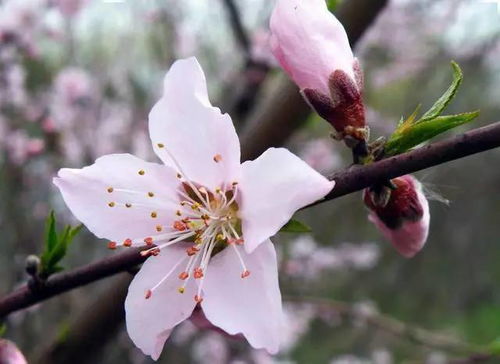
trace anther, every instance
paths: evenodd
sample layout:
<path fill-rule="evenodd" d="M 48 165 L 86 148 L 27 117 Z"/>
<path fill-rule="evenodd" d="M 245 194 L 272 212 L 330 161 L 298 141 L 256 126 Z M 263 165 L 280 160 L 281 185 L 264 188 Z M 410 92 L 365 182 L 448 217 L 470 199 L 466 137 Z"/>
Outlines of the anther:
<path fill-rule="evenodd" d="M 108 187 L 107 190 L 108 193 L 112 193 L 114 190 L 114 188 L 112 187 Z"/>
<path fill-rule="evenodd" d="M 180 278 L 178 279 L 184 280 L 188 278 L 189 276 L 189 274 L 188 273 L 184 271 L 185 272 L 181 272 L 178 277 Z"/>
<path fill-rule="evenodd" d="M 145 244 L 149 246 L 153 244 L 153 238 L 151 237 L 146 237 L 144 240 L 144 242 L 147 243 Z"/>
<path fill-rule="evenodd" d="M 128 238 L 129 239 L 125 239 L 123 243 L 123 246 L 128 247 L 132 246 L 132 240 Z"/>
<path fill-rule="evenodd" d="M 161 232 L 163 229 L 161 225 L 156 225 L 156 227 L 155 228 L 157 232 Z"/>
<path fill-rule="evenodd" d="M 176 177 L 179 179 L 183 178 L 181 177 L 183 176 L 179 173 L 177 173 Z"/>
<path fill-rule="evenodd" d="M 194 299 L 196 303 L 201 303 L 203 300 L 203 298 L 197 295 L 195 295 Z"/>
<path fill-rule="evenodd" d="M 157 212 L 153 212 L 155 211 L 151 212 L 150 216 L 152 217 L 150 218 L 156 218 L 157 216 Z"/>
<path fill-rule="evenodd" d="M 185 231 L 187 229 L 186 224 L 181 221 L 175 221 L 173 224 L 173 228 L 179 231 Z"/>
<path fill-rule="evenodd" d="M 216 154 L 213 158 L 214 162 L 218 163 L 222 160 L 222 156 L 220 154 Z"/>
<path fill-rule="evenodd" d="M 250 275 L 250 271 L 246 270 L 244 270 L 241 274 L 241 278 L 243 279 L 249 276 Z"/>
<path fill-rule="evenodd" d="M 114 207 L 115 205 L 115 203 L 113 202 L 109 202 L 108 205 L 110 207 Z"/>
<path fill-rule="evenodd" d="M 148 289 L 145 294 L 145 299 L 149 299 L 152 295 L 152 291 Z"/>
<path fill-rule="evenodd" d="M 158 148 L 164 148 L 164 144 L 160 143 L 157 144 Z"/>
<path fill-rule="evenodd" d="M 177 216 L 182 216 L 182 214 L 180 210 L 177 210 L 176 213 Z"/>
<path fill-rule="evenodd" d="M 148 196 L 150 197 L 154 197 L 154 193 L 152 192 L 148 192 Z"/>
<path fill-rule="evenodd" d="M 232 184 L 233 188 L 235 186 L 239 184 L 237 183 L 239 182 L 236 181 L 232 182 Z"/>
<path fill-rule="evenodd" d="M 200 279 L 204 276 L 202 268 L 195 268 L 194 271 L 193 275 L 195 279 Z"/>
<path fill-rule="evenodd" d="M 116 249 L 117 247 L 117 243 L 113 241 L 110 241 L 108 244 L 108 248 L 112 250 Z"/>
<path fill-rule="evenodd" d="M 183 287 L 179 287 L 178 290 L 179 293 L 183 294 L 185 292 L 185 288 Z"/>
<path fill-rule="evenodd" d="M 186 252 L 188 256 L 192 256 L 196 254 L 200 249 L 195 247 L 196 246 L 193 246 L 186 249 Z"/>
<path fill-rule="evenodd" d="M 144 170 L 140 170 L 139 169 L 138 174 L 142 176 L 143 174 L 144 176 L 145 172 Z"/>
<path fill-rule="evenodd" d="M 131 203 L 127 203 L 124 205 L 128 208 L 131 208 L 132 206 L 132 204 Z"/>

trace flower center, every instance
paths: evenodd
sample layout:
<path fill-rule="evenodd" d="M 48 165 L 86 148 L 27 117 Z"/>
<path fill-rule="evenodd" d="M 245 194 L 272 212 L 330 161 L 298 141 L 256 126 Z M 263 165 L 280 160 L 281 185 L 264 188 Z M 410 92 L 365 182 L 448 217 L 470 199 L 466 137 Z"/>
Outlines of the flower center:
<path fill-rule="evenodd" d="M 172 201 L 177 205 L 176 218 L 170 226 L 156 225 L 155 229 L 157 233 L 150 236 L 133 239 L 127 239 L 123 242 L 123 246 L 127 247 L 146 244 L 149 248 L 140 252 L 144 256 L 157 256 L 161 250 L 171 245 L 183 242 L 192 242 L 186 249 L 186 253 L 154 287 L 146 291 L 145 298 L 149 299 L 157 288 L 168 278 L 173 274 L 177 274 L 180 281 L 178 292 L 184 293 L 189 279 L 199 280 L 197 292 L 194 298 L 199 304 L 202 300 L 202 289 L 209 262 L 212 257 L 226 248 L 232 248 L 242 267 L 241 279 L 251 275 L 245 264 L 240 251 L 244 242 L 241 232 L 241 221 L 238 216 L 238 182 L 224 184 L 212 191 L 191 181 L 185 174 L 173 156 L 169 154 L 177 168 L 177 177 L 181 182 L 177 191 L 177 198 Z M 108 203 L 108 207 L 120 207 L 131 208 L 139 204 L 119 203 L 114 201 Z M 106 192 L 111 193 L 116 191 L 130 193 L 142 193 L 109 187 Z M 222 156 L 218 154 L 212 159 L 216 163 L 221 162 Z M 150 217 L 156 219 L 159 214 L 155 211 L 150 211 Z M 119 245 L 115 242 L 109 242 L 109 248 L 114 249 Z M 154 192 L 147 192 L 147 197 L 155 198 Z M 140 169 L 137 173 L 142 176 L 148 172 Z M 165 149 L 164 144 L 158 144 L 159 148 Z M 180 270 L 184 263 L 184 270 Z"/>

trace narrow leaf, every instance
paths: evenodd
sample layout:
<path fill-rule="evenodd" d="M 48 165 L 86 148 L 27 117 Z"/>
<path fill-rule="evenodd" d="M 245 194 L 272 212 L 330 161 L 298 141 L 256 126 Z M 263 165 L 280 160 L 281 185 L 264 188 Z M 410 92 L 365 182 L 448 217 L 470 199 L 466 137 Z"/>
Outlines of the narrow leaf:
<path fill-rule="evenodd" d="M 46 249 L 50 252 L 54 247 L 57 243 L 56 221 L 55 214 L 53 210 L 52 210 L 46 220 L 45 239 L 45 245 Z"/>
<path fill-rule="evenodd" d="M 452 61 L 451 63 L 453 70 L 453 79 L 452 83 L 448 89 L 436 102 L 422 117 L 418 122 L 423 122 L 428 120 L 433 119 L 441 114 L 454 97 L 463 79 L 463 74 L 459 66 L 456 62 Z"/>
<path fill-rule="evenodd" d="M 312 231 L 310 227 L 303 223 L 297 220 L 292 219 L 280 229 L 280 232 L 295 233 L 307 233 Z"/>
<path fill-rule="evenodd" d="M 402 134 L 393 134 L 385 145 L 385 153 L 388 155 L 394 155 L 402 153 L 448 130 L 467 123 L 475 119 L 479 115 L 479 111 L 469 113 L 465 113 L 454 115 L 441 116 L 427 121 L 420 122 L 413 126 Z"/>

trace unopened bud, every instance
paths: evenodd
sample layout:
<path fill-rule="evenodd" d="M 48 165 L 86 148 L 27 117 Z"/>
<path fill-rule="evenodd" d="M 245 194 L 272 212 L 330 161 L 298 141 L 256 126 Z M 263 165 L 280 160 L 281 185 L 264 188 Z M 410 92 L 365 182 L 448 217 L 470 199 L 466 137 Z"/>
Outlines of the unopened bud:
<path fill-rule="evenodd" d="M 40 259 L 35 255 L 29 255 L 26 259 L 26 263 L 25 268 L 27 273 L 32 276 L 36 275 L 38 272 L 39 267 L 40 263 Z"/>
<path fill-rule="evenodd" d="M 365 204 L 370 210 L 369 220 L 373 222 L 382 233 L 392 244 L 398 251 L 402 255 L 408 258 L 412 257 L 422 249 L 427 239 L 429 228 L 430 216 L 428 202 L 423 193 L 421 185 L 412 175 L 406 175 L 402 177 L 396 178 L 391 181 L 394 186 L 378 186 L 364 191 L 364 200 Z"/>

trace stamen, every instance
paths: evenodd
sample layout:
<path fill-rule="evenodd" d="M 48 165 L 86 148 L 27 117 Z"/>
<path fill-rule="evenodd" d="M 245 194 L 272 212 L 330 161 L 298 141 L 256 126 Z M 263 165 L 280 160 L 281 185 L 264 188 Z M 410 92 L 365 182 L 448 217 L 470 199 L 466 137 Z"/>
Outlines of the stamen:
<path fill-rule="evenodd" d="M 148 237 L 144 238 L 144 243 L 146 243 L 146 245 L 151 246 L 149 245 L 153 245 L 153 238 L 151 237 Z"/>
<path fill-rule="evenodd" d="M 110 241 L 108 244 L 108 249 L 109 249 L 113 250 L 117 248 L 117 243 L 113 241 Z"/>
<path fill-rule="evenodd" d="M 150 215 L 151 217 L 152 218 L 157 218 L 157 212 L 153 211 L 153 213 L 152 211 Z"/>
<path fill-rule="evenodd" d="M 148 289 L 145 294 L 145 299 L 149 299 L 152 295 L 152 291 Z"/>
<path fill-rule="evenodd" d="M 138 173 L 139 175 L 143 176 L 145 173 L 145 171 L 143 170 L 139 170 Z"/>
<path fill-rule="evenodd" d="M 123 246 L 128 247 L 132 246 L 132 240 L 128 238 L 123 242 Z"/>
<path fill-rule="evenodd" d="M 177 220 L 178 221 L 174 221 L 173 226 L 173 228 L 179 231 L 185 231 L 187 228 L 186 223 L 185 223 L 181 221 Z"/>
<path fill-rule="evenodd" d="M 189 274 L 188 273 L 184 271 L 185 272 L 181 272 L 179 275 L 179 279 L 184 280 L 186 280 L 189 276 Z"/>
<path fill-rule="evenodd" d="M 156 227 L 155 228 L 157 232 L 161 232 L 163 229 L 161 225 L 156 225 Z"/>
<path fill-rule="evenodd" d="M 250 275 L 250 271 L 246 270 L 242 272 L 241 277 L 243 279 L 249 276 Z"/>
<path fill-rule="evenodd" d="M 203 277 L 204 276 L 202 268 L 198 268 L 200 267 L 194 269 L 194 273 L 193 275 L 195 279 L 199 279 Z"/>
<path fill-rule="evenodd" d="M 132 204 L 131 203 L 127 203 L 124 205 L 128 208 L 131 208 L 132 206 Z"/>
<path fill-rule="evenodd" d="M 201 296 L 197 295 L 196 296 L 195 294 L 194 299 L 197 303 L 201 303 L 203 300 L 203 298 Z"/>
<path fill-rule="evenodd" d="M 115 206 L 115 202 L 109 202 L 108 205 L 110 207 L 114 207 Z"/>
<path fill-rule="evenodd" d="M 222 156 L 220 154 L 216 154 L 213 158 L 214 162 L 218 163 L 222 160 Z"/>
<path fill-rule="evenodd" d="M 158 148 L 164 148 L 164 144 L 160 143 L 157 144 Z"/>
<path fill-rule="evenodd" d="M 114 190 L 114 188 L 112 187 L 108 187 L 107 190 L 108 193 L 112 193 Z"/>
<path fill-rule="evenodd" d="M 183 287 L 179 287 L 178 290 L 179 293 L 183 294 L 185 292 L 185 288 Z"/>
<path fill-rule="evenodd" d="M 149 290 L 151 293 L 150 295 L 149 293 L 149 297 L 147 297 L 148 296 L 147 292 L 146 291 L 146 298 L 148 298 L 151 297 L 152 293 L 174 272 L 177 268 L 185 259 L 185 257 L 184 257 L 180 259 L 172 268 L 155 286 Z"/>

